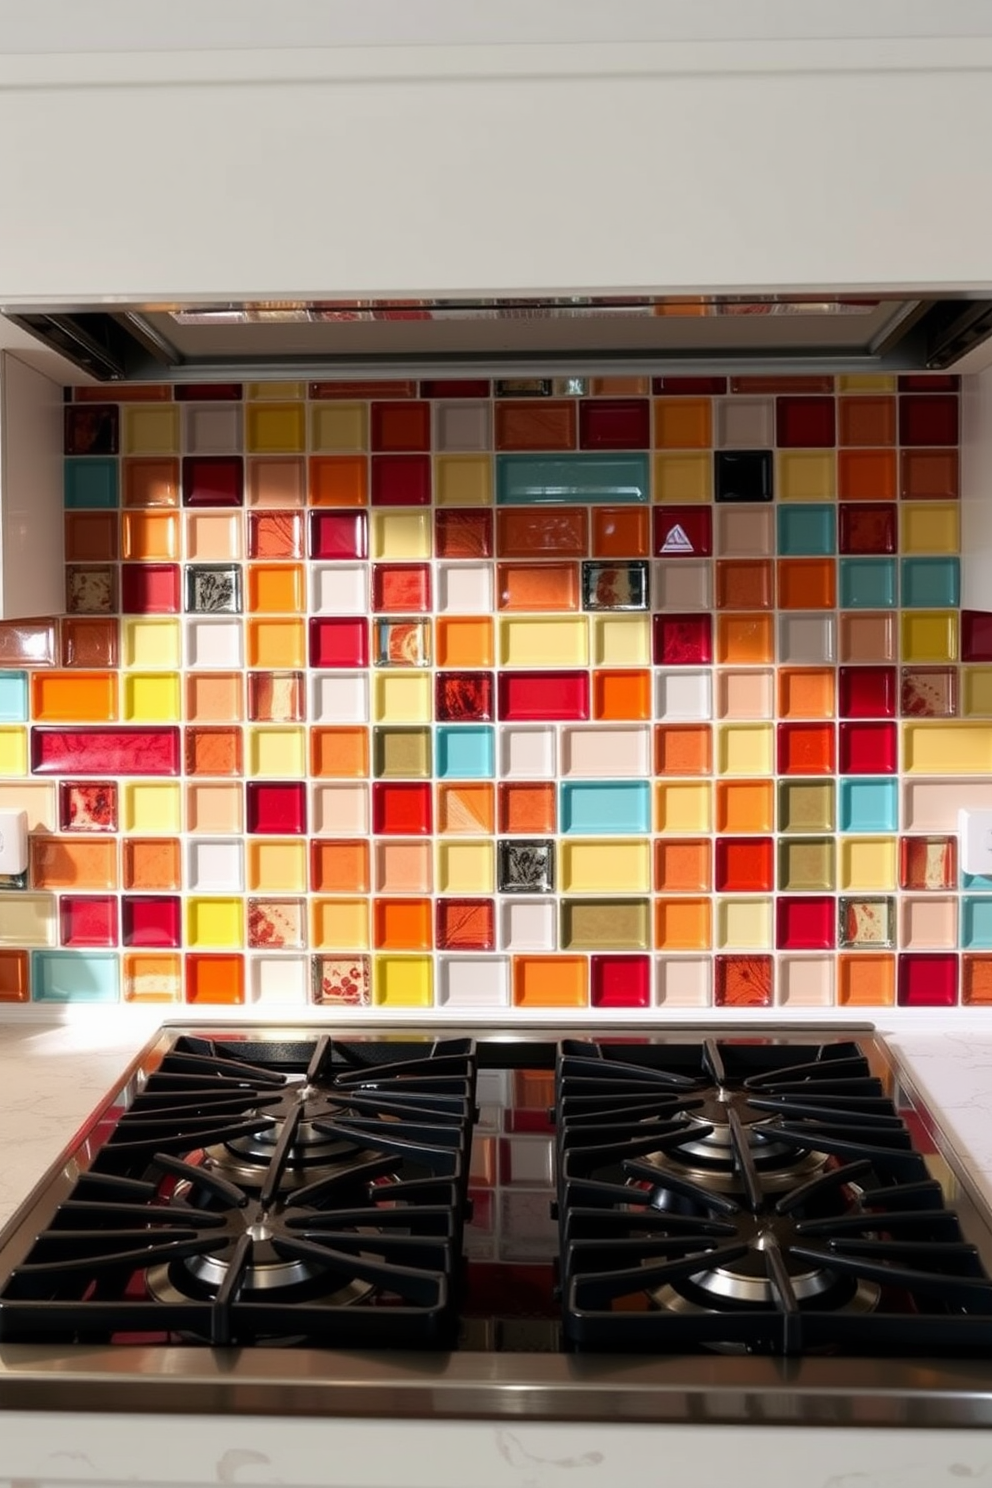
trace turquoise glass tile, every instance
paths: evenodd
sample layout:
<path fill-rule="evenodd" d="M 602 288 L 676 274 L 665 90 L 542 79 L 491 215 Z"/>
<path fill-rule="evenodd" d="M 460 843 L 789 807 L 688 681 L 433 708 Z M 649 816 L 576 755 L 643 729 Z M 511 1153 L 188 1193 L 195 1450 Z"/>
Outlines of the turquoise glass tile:
<path fill-rule="evenodd" d="M 32 953 L 32 993 L 34 1001 L 66 1003 L 116 1003 L 119 997 L 118 974 L 118 957 L 114 954 L 67 951 L 43 950 Z"/>
<path fill-rule="evenodd" d="M 992 876 L 978 875 L 974 875 L 962 872 L 962 882 L 965 889 L 992 890 Z"/>
<path fill-rule="evenodd" d="M 839 580 L 840 606 L 844 609 L 869 609 L 894 608 L 896 601 L 896 563 L 894 559 L 884 558 L 841 558 L 839 564 Z"/>
<path fill-rule="evenodd" d="M 28 694 L 27 675 L 24 671 L 0 672 L 0 722 L 22 722 L 28 720 Z"/>
<path fill-rule="evenodd" d="M 842 832 L 897 832 L 898 814 L 898 783 L 896 779 L 864 777 L 840 779 L 840 823 Z"/>
<path fill-rule="evenodd" d="M 488 726 L 453 726 L 437 728 L 437 774 L 443 778 L 464 780 L 490 778 L 495 774 L 494 729 Z"/>
<path fill-rule="evenodd" d="M 593 835 L 610 835 L 618 833 L 647 833 L 650 829 L 650 789 L 647 781 L 596 781 L 592 782 L 566 782 L 561 785 L 561 820 L 563 832 Z"/>
<path fill-rule="evenodd" d="M 496 501 L 501 505 L 568 504 L 579 502 L 606 502 L 612 504 L 649 504 L 650 489 L 648 456 L 641 454 L 590 454 L 559 455 L 499 455 L 496 462 Z"/>
<path fill-rule="evenodd" d="M 992 948 L 992 897 L 966 897 L 962 904 L 962 945 L 966 948 Z"/>
<path fill-rule="evenodd" d="M 118 506 L 118 462 L 111 458 L 77 457 L 64 460 L 64 506 L 69 509 L 113 508 Z"/>
<path fill-rule="evenodd" d="M 835 508 L 831 505 L 811 504 L 792 507 L 780 506 L 778 510 L 778 552 L 780 556 L 819 556 L 832 555 L 836 550 L 836 519 Z"/>
<path fill-rule="evenodd" d="M 953 607 L 959 605 L 960 591 L 960 560 L 953 557 L 909 557 L 901 560 L 901 604 L 908 608 Z"/>

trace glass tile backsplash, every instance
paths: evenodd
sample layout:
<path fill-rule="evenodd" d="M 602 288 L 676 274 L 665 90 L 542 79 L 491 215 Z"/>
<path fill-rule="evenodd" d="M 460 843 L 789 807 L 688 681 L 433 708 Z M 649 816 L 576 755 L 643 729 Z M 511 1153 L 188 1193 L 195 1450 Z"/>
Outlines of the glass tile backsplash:
<path fill-rule="evenodd" d="M 0 625 L 0 809 L 26 809 L 31 827 L 29 872 L 0 883 L 0 1000 L 440 1009 L 657 1009 L 992 1004 L 992 881 L 961 874 L 955 837 L 958 805 L 992 802 L 992 615 L 959 611 L 959 388 L 953 377 L 665 378 L 219 385 L 74 389 L 65 402 L 65 615 Z"/>

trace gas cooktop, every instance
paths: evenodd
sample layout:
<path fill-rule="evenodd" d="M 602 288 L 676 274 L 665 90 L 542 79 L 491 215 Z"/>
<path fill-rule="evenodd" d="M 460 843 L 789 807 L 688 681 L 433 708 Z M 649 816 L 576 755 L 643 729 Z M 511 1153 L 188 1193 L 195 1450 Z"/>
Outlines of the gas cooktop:
<path fill-rule="evenodd" d="M 438 1032 L 391 1027 L 270 1029 L 163 1027 L 75 1145 L 0 1235 L 0 1408 L 118 1409 L 669 1420 L 843 1421 L 867 1424 L 992 1424 L 992 1231 L 942 1154 L 934 1122 L 899 1078 L 885 1045 L 868 1029 L 615 1028 L 595 1034 Z"/>

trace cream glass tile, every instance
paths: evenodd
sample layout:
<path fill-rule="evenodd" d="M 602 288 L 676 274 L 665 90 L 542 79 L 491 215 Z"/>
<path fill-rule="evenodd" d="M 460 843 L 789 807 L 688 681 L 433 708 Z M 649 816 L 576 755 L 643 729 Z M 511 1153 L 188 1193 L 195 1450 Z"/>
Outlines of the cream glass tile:
<path fill-rule="evenodd" d="M 833 956 L 781 956 L 778 963 L 778 1001 L 780 1005 L 791 1007 L 811 1007 L 830 1006 L 834 1003 L 835 969 Z"/>
<path fill-rule="evenodd" d="M 992 781 L 956 778 L 951 781 L 935 780 L 931 781 L 911 780 L 904 782 L 903 791 L 904 811 L 901 825 L 904 831 L 923 832 L 956 832 L 958 825 L 958 810 L 965 802 L 972 810 L 992 810 Z"/>
<path fill-rule="evenodd" d="M 772 505 L 743 505 L 720 505 L 715 508 L 715 543 L 717 556 L 765 557 L 774 555 L 776 551 L 775 509 Z"/>
<path fill-rule="evenodd" d="M 646 615 L 600 615 L 593 618 L 593 657 L 595 665 L 619 667 L 638 667 L 651 665 L 652 655 L 650 617 Z"/>
<path fill-rule="evenodd" d="M 369 830 L 369 813 L 368 786 L 364 783 L 349 783 L 318 784 L 313 787 L 313 806 L 314 829 L 317 834 L 325 836 L 366 835 Z"/>
<path fill-rule="evenodd" d="M 721 896 L 717 901 L 716 945 L 721 949 L 748 950 L 770 950 L 774 945 L 772 900 L 768 898 L 737 898 Z"/>
<path fill-rule="evenodd" d="M 52 783 L 36 783 L 21 782 L 0 784 L 0 811 L 24 811 L 27 816 L 28 832 L 42 831 L 50 832 L 55 830 L 57 821 L 56 806 L 56 786 Z"/>
<path fill-rule="evenodd" d="M 746 670 L 720 669 L 717 673 L 717 717 L 723 719 L 771 719 L 774 711 L 775 673 L 770 669 L 760 670 L 756 669 Z"/>
<path fill-rule="evenodd" d="M 242 452 L 243 432 L 241 409 L 238 404 L 202 404 L 193 402 L 185 405 L 183 413 L 185 443 L 184 448 L 188 454 L 224 454 Z"/>
<path fill-rule="evenodd" d="M 248 774 L 254 777 L 289 778 L 299 778 L 306 774 L 306 731 L 301 727 L 281 728 L 250 728 L 248 732 Z"/>
<path fill-rule="evenodd" d="M 22 948 L 41 947 L 55 945 L 57 936 L 57 901 L 55 895 L 43 894 L 19 893 L 5 896 L 3 912 L 0 916 L 0 944 Z"/>
<path fill-rule="evenodd" d="M 715 443 L 718 448 L 737 450 L 767 448 L 775 444 L 775 413 L 774 398 L 734 396 L 715 402 Z"/>
<path fill-rule="evenodd" d="M 494 608 L 493 591 L 493 565 L 488 563 L 440 563 L 437 567 L 437 607 L 440 612 L 459 615 L 490 614 Z"/>
<path fill-rule="evenodd" d="M 510 996 L 510 963 L 506 957 L 484 956 L 446 956 L 439 959 L 439 1001 L 442 1006 L 461 1007 L 502 1007 L 508 1004 Z"/>
<path fill-rule="evenodd" d="M 374 714 L 376 721 L 392 723 L 408 722 L 427 723 L 432 719 L 432 695 L 431 678 L 430 673 L 399 670 L 394 672 L 380 673 L 374 679 Z"/>
<path fill-rule="evenodd" d="M 555 730 L 549 726 L 529 727 L 504 726 L 500 731 L 500 774 L 507 778 L 530 779 L 545 779 L 555 777 Z"/>
<path fill-rule="evenodd" d="M 311 613 L 335 615 L 363 615 L 369 612 L 370 597 L 368 565 L 361 563 L 331 565 L 312 565 L 310 569 Z"/>
<path fill-rule="evenodd" d="M 439 842 L 437 852 L 437 879 L 439 891 L 446 893 L 487 894 L 493 892 L 495 885 L 494 844 L 491 840 L 483 841 L 456 840 Z"/>
<path fill-rule="evenodd" d="M 122 650 L 124 665 L 129 668 L 159 668 L 167 670 L 179 667 L 181 660 L 181 627 L 178 619 L 162 619 L 143 617 L 128 617 L 122 621 Z"/>
<path fill-rule="evenodd" d="M 834 661 L 836 656 L 836 623 L 833 614 L 809 613 L 796 613 L 779 615 L 779 661 L 791 664 L 815 665 Z"/>
<path fill-rule="evenodd" d="M 655 964 L 656 1004 L 669 1008 L 686 1008 L 709 1007 L 711 1000 L 712 965 L 710 957 L 658 957 Z"/>
<path fill-rule="evenodd" d="M 611 777 L 642 777 L 651 773 L 651 741 L 649 727 L 576 727 L 563 727 L 561 739 L 561 767 L 563 775 L 584 778 Z"/>
<path fill-rule="evenodd" d="M 214 513 L 186 512 L 186 557 L 193 561 L 219 561 L 242 558 L 243 554 L 243 516 L 239 511 Z"/>
<path fill-rule="evenodd" d="M 434 448 L 439 451 L 463 452 L 488 451 L 492 446 L 492 427 L 491 406 L 488 400 L 437 401 L 434 406 Z"/>
<path fill-rule="evenodd" d="M 368 678 L 361 672 L 316 674 L 312 680 L 312 721 L 319 723 L 363 723 L 369 720 L 369 691 Z"/>
<path fill-rule="evenodd" d="M 657 672 L 655 680 L 655 716 L 666 721 L 704 721 L 712 718 L 712 680 L 710 671 L 677 670 Z"/>
<path fill-rule="evenodd" d="M 253 1002 L 269 1005 L 290 1006 L 302 1006 L 306 1004 L 308 995 L 308 963 L 306 957 L 294 956 L 259 955 L 249 957 L 248 978 L 249 993 Z"/>
<path fill-rule="evenodd" d="M 228 671 L 243 666 L 243 625 L 240 618 L 220 619 L 209 618 L 197 619 L 187 618 L 186 623 L 187 664 L 201 670 L 214 669 Z"/>
<path fill-rule="evenodd" d="M 657 560 L 652 565 L 652 608 L 656 611 L 667 609 L 677 611 L 708 610 L 712 604 L 712 566 L 710 560 Z"/>
<path fill-rule="evenodd" d="M 240 840 L 196 838 L 187 844 L 188 886 L 199 892 L 241 892 L 244 886 L 244 869 L 243 865 L 244 845 Z"/>
<path fill-rule="evenodd" d="M 930 895 L 917 898 L 907 897 L 902 899 L 900 907 L 900 947 L 909 950 L 952 949 L 958 945 L 958 900 L 951 897 Z"/>
<path fill-rule="evenodd" d="M 233 835 L 243 831 L 243 789 L 240 782 L 191 782 L 186 786 L 187 830 L 192 833 L 210 833 L 216 835 Z"/>
<path fill-rule="evenodd" d="M 501 617 L 499 624 L 500 662 L 506 666 L 532 668 L 586 666 L 589 659 L 588 623 L 585 615 L 548 618 Z"/>
<path fill-rule="evenodd" d="M 550 951 L 556 948 L 556 901 L 552 899 L 521 899 L 504 899 L 500 909 L 500 944 L 503 949 L 516 952 L 527 951 Z"/>

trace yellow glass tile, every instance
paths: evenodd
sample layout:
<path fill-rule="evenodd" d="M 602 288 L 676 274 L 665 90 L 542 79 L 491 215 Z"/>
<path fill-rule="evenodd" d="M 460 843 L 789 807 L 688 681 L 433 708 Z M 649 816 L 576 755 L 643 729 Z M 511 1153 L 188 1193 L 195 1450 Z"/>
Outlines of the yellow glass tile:
<path fill-rule="evenodd" d="M 247 623 L 247 646 L 249 666 L 262 669 L 289 670 L 303 667 L 306 662 L 306 652 L 304 623 L 301 618 L 252 618 Z"/>
<path fill-rule="evenodd" d="M 325 949 L 364 950 L 369 947 L 369 908 L 367 899 L 327 899 L 317 898 L 312 901 L 311 927 L 312 931 L 312 948 L 316 950 Z"/>
<path fill-rule="evenodd" d="M 246 446 L 248 451 L 254 453 L 293 453 L 305 450 L 306 442 L 305 405 L 301 402 L 269 403 L 248 407 L 246 419 Z"/>
<path fill-rule="evenodd" d="M 173 722 L 181 719 L 181 679 L 178 673 L 161 672 L 157 673 L 129 672 L 123 675 L 123 717 L 129 722 Z"/>
<path fill-rule="evenodd" d="M 234 835 L 243 831 L 243 791 L 241 782 L 197 782 L 187 784 L 187 829 L 192 833 L 210 833 L 222 835 Z"/>
<path fill-rule="evenodd" d="M 363 403 L 332 402 L 313 404 L 311 409 L 312 450 L 316 452 L 347 451 L 362 451 L 368 449 L 368 423 L 367 406 Z"/>
<path fill-rule="evenodd" d="M 712 443 L 711 402 L 710 398 L 677 396 L 672 398 L 659 398 L 654 401 L 654 443 L 657 448 L 672 450 L 701 449 L 708 450 Z"/>
<path fill-rule="evenodd" d="M 837 378 L 838 391 L 851 393 L 864 392 L 895 392 L 897 384 L 896 376 L 887 374 L 843 374 Z"/>
<path fill-rule="evenodd" d="M 378 721 L 393 723 L 406 722 L 428 723 L 432 719 L 432 699 L 431 676 L 427 672 L 398 671 L 378 674 L 374 681 L 375 716 Z"/>
<path fill-rule="evenodd" d="M 751 950 L 770 950 L 774 946 L 772 903 L 770 899 L 746 898 L 722 898 L 717 901 L 717 919 L 716 940 L 718 949 Z"/>
<path fill-rule="evenodd" d="M 374 558 L 392 560 L 411 558 L 431 558 L 432 532 L 430 514 L 422 511 L 378 510 L 371 513 L 371 551 Z"/>
<path fill-rule="evenodd" d="M 711 827 L 711 787 L 709 782 L 659 782 L 656 787 L 656 831 L 679 834 L 692 834 L 709 831 Z"/>
<path fill-rule="evenodd" d="M 503 617 L 500 622 L 500 655 L 502 664 L 513 667 L 567 666 L 583 666 L 588 664 L 588 624 L 585 616 L 548 619 L 532 619 Z"/>
<path fill-rule="evenodd" d="M 22 782 L 0 785 L 0 811 L 25 811 L 27 815 L 28 832 L 50 832 L 55 830 L 57 821 L 55 785 L 51 783 Z"/>
<path fill-rule="evenodd" d="M 650 665 L 652 660 L 650 616 L 601 615 L 594 618 L 594 661 L 596 665 L 634 667 Z"/>
<path fill-rule="evenodd" d="M 712 918 L 711 901 L 707 898 L 687 898 L 659 899 L 655 901 L 655 941 L 657 949 L 672 950 L 705 950 L 710 948 L 712 941 Z"/>
<path fill-rule="evenodd" d="M 296 381 L 268 380 L 247 383 L 247 399 L 254 401 L 268 401 L 301 400 L 305 399 L 307 390 L 305 381 Z"/>
<path fill-rule="evenodd" d="M 563 949 L 600 951 L 647 950 L 651 945 L 650 905 L 648 900 L 604 899 L 567 900 L 561 906 L 561 944 Z"/>
<path fill-rule="evenodd" d="M 964 667 L 962 671 L 962 712 L 965 717 L 992 716 L 992 667 Z"/>
<path fill-rule="evenodd" d="M 433 964 L 430 956 L 392 956 L 383 955 L 375 957 L 373 975 L 373 1001 L 375 1005 L 389 1007 L 407 1007 L 414 1006 L 429 1007 L 433 1005 Z"/>
<path fill-rule="evenodd" d="M 125 666 L 168 670 L 178 668 L 181 664 L 181 633 L 179 620 L 137 617 L 123 619 L 123 654 Z"/>
<path fill-rule="evenodd" d="M 125 831 L 166 835 L 181 831 L 181 797 L 179 784 L 172 782 L 156 782 L 128 781 L 124 786 L 123 819 Z"/>
<path fill-rule="evenodd" d="M 928 503 L 915 501 L 907 501 L 900 504 L 900 552 L 904 555 L 929 554 L 933 555 L 956 554 L 960 551 L 960 514 L 957 502 Z"/>
<path fill-rule="evenodd" d="M 117 718 L 117 676 L 111 672 L 35 672 L 31 679 L 31 717 L 37 722 L 86 722 L 97 723 L 113 721 Z"/>
<path fill-rule="evenodd" d="M 444 841 L 438 844 L 438 889 L 446 893 L 491 893 L 494 889 L 494 844 L 490 841 Z"/>
<path fill-rule="evenodd" d="M 720 832 L 737 833 L 757 833 L 768 832 L 773 829 L 774 809 L 773 781 L 741 781 L 731 780 L 719 780 L 716 785 L 716 830 Z"/>
<path fill-rule="evenodd" d="M 137 952 L 126 954 L 123 959 L 123 996 L 127 1003 L 150 1003 L 173 1002 L 179 1000 L 182 994 L 181 958 L 178 954 L 166 952 L 146 953 Z"/>
<path fill-rule="evenodd" d="M 769 774 L 773 771 L 774 730 L 772 725 L 727 724 L 719 726 L 717 741 L 717 770 L 721 775 L 747 775 L 752 776 Z"/>
<path fill-rule="evenodd" d="M 3 912 L 0 916 L 0 944 L 22 948 L 47 946 L 55 944 L 57 933 L 57 898 L 52 894 L 11 893 L 5 897 Z"/>
<path fill-rule="evenodd" d="M 293 839 L 250 839 L 248 843 L 247 864 L 249 889 L 270 892 L 305 892 L 307 885 L 307 844 L 305 838 Z"/>
<path fill-rule="evenodd" d="M 180 409 L 178 405 L 168 404 L 151 406 L 138 404 L 122 408 L 123 426 L 121 448 L 125 455 L 153 455 L 178 453 L 180 446 Z"/>
<path fill-rule="evenodd" d="M 254 563 L 248 565 L 248 610 L 253 613 L 271 613 L 292 614 L 302 612 L 304 608 L 304 573 L 302 565 L 292 564 L 270 564 Z"/>
<path fill-rule="evenodd" d="M 712 457 L 709 452 L 689 453 L 664 453 L 655 455 L 653 467 L 654 481 L 653 498 L 656 502 L 680 504 L 703 504 L 712 500 L 713 490 Z"/>
<path fill-rule="evenodd" d="M 239 898 L 194 898 L 187 900 L 187 943 L 190 947 L 239 948 L 244 944 L 244 927 L 243 900 Z"/>
<path fill-rule="evenodd" d="M 436 503 L 440 506 L 486 506 L 492 504 L 492 461 L 487 455 L 461 454 L 449 454 L 435 457 L 434 480 Z"/>
<path fill-rule="evenodd" d="M 122 514 L 122 554 L 125 559 L 138 560 L 162 560 L 175 561 L 179 555 L 179 513 L 171 511 L 142 511 L 128 510 Z"/>
<path fill-rule="evenodd" d="M 27 729 L 18 727 L 2 727 L 0 731 L 0 776 L 22 776 L 28 773 Z"/>
<path fill-rule="evenodd" d="M 651 872 L 650 842 L 646 839 L 610 840 L 564 841 L 561 846 L 561 887 L 566 892 L 604 892 L 627 893 L 645 892 L 650 888 Z"/>
<path fill-rule="evenodd" d="M 843 837 L 840 842 L 840 888 L 846 890 L 893 890 L 897 883 L 897 839 L 893 837 L 864 838 L 854 837 Z"/>
<path fill-rule="evenodd" d="M 204 512 L 186 512 L 186 557 L 192 561 L 227 561 L 240 558 L 243 552 L 243 517 L 241 512 Z"/>
<path fill-rule="evenodd" d="M 907 663 L 938 662 L 950 662 L 957 660 L 958 648 L 959 619 L 957 611 L 946 611 L 904 610 L 901 616 L 901 632 L 902 660 Z"/>
<path fill-rule="evenodd" d="M 936 775 L 987 775 L 992 769 L 992 724 L 987 725 L 954 721 L 950 723 L 908 723 L 903 725 L 903 770 L 908 773 Z"/>
<path fill-rule="evenodd" d="M 777 452 L 776 492 L 780 500 L 807 501 L 834 500 L 836 495 L 835 457 L 833 451 L 815 450 L 792 450 Z"/>
<path fill-rule="evenodd" d="M 492 619 L 485 617 L 439 617 L 436 623 L 437 665 L 444 667 L 490 667 L 494 660 L 494 632 Z"/>
<path fill-rule="evenodd" d="M 266 776 L 280 778 L 298 778 L 306 774 L 306 730 L 301 727 L 281 728 L 253 728 L 249 730 L 248 747 L 248 773 L 253 776 Z"/>

